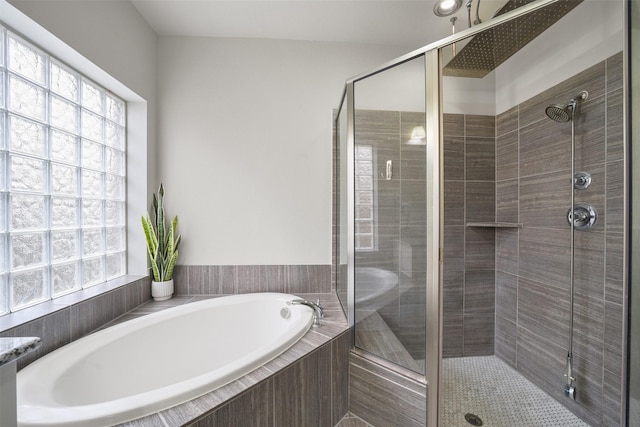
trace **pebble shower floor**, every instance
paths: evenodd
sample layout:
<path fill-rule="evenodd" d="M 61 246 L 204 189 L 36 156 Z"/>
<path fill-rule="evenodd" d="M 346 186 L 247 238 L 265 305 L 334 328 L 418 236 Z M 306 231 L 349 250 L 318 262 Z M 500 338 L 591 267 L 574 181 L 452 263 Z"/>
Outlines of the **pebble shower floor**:
<path fill-rule="evenodd" d="M 541 426 L 550 427 L 589 427 L 582 421 L 553 398 L 528 381 L 512 368 L 494 356 L 449 358 L 443 360 L 442 402 L 442 427 L 467 427 L 472 426 L 465 419 L 465 414 L 471 413 L 480 417 L 485 427 L 537 427 Z"/>

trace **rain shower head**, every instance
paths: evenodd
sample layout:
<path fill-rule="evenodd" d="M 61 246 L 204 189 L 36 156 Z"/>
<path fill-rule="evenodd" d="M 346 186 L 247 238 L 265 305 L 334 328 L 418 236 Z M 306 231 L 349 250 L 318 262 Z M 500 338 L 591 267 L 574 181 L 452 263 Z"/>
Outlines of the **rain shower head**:
<path fill-rule="evenodd" d="M 557 122 L 567 122 L 572 119 L 576 108 L 577 103 L 586 100 L 588 97 L 588 91 L 581 91 L 576 97 L 572 99 L 567 103 L 563 105 L 557 104 L 553 104 L 547 107 L 545 110 L 546 115 L 551 119 Z"/>

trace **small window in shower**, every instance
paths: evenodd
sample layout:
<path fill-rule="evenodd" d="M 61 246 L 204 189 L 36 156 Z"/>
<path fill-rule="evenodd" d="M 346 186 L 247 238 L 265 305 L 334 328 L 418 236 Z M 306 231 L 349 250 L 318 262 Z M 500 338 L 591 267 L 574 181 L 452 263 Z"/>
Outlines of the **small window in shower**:
<path fill-rule="evenodd" d="M 356 250 L 365 251 L 370 251 L 375 250 L 376 245 L 375 230 L 375 218 L 374 187 L 375 183 L 374 176 L 374 151 L 372 145 L 357 145 L 355 148 L 355 177 L 357 181 L 355 192 L 355 246 Z"/>

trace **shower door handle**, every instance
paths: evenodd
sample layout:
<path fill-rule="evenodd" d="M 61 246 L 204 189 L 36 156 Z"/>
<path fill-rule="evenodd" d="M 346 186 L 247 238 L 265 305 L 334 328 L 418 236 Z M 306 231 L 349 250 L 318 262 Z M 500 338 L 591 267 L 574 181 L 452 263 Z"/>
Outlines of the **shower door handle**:
<path fill-rule="evenodd" d="M 386 163 L 386 169 L 385 178 L 386 180 L 390 180 L 392 179 L 393 171 L 393 164 L 392 160 L 387 160 Z"/>

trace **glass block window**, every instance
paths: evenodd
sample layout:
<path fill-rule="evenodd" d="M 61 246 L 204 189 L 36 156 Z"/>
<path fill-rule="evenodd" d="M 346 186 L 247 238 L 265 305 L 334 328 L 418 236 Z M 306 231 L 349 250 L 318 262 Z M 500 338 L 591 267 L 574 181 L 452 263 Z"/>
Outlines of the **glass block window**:
<path fill-rule="evenodd" d="M 125 123 L 126 105 L 124 101 L 10 31 L 0 26 L 0 315 L 27 307 L 122 276 L 126 273 L 125 185 L 126 181 Z"/>
<path fill-rule="evenodd" d="M 374 151 L 372 146 L 359 144 L 355 148 L 355 178 L 356 182 L 355 189 L 355 249 L 362 251 L 374 250 L 376 248 L 375 229 L 375 194 L 374 187 L 375 183 L 374 166 Z"/>

